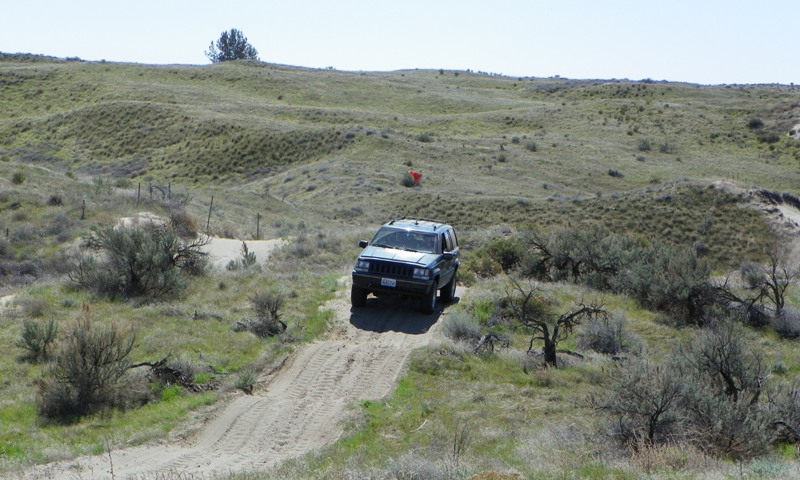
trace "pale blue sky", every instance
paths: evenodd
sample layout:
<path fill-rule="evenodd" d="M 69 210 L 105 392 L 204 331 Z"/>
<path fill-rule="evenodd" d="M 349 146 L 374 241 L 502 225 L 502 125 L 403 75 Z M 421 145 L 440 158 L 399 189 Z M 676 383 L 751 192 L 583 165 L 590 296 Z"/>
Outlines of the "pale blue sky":
<path fill-rule="evenodd" d="M 8 53 L 35 53 L 62 57 L 155 64 L 206 64 L 205 49 L 224 31 L 234 27 L 242 31 L 264 61 L 298 66 L 360 71 L 382 71 L 415 68 L 472 70 L 518 76 L 613 79 L 617 78 L 667 80 L 707 84 L 736 83 L 800 83 L 799 39 L 800 3 L 796 0 L 763 0 L 759 2 L 705 0 L 617 0 L 595 1 L 563 0 L 460 0 L 341 0 L 334 2 L 303 0 L 272 1 L 240 0 L 209 1 L 163 0 L 116 1 L 112 0 L 17 0 L 0 8 L 0 51 Z"/>

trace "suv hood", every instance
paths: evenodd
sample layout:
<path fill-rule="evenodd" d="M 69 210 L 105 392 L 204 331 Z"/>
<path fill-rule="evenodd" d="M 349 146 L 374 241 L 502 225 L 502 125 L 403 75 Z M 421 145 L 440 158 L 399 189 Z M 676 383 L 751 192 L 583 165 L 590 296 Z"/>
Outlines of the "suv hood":
<path fill-rule="evenodd" d="M 384 260 L 391 261 L 414 264 L 424 266 L 434 262 L 438 256 L 437 254 L 402 250 L 371 246 L 367 246 L 361 253 L 360 258 L 369 260 L 370 259 Z"/>

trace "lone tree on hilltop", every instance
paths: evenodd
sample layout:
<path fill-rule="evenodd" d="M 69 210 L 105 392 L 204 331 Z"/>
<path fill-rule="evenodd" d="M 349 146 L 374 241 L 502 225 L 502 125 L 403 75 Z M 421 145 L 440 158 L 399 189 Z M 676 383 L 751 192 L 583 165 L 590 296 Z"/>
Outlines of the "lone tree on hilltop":
<path fill-rule="evenodd" d="M 212 41 L 208 49 L 205 53 L 212 63 L 216 63 L 225 61 L 245 59 L 254 60 L 259 60 L 258 53 L 256 49 L 248 43 L 247 39 L 241 31 L 237 29 L 232 29 L 228 31 L 222 32 L 220 38 L 215 42 Z"/>

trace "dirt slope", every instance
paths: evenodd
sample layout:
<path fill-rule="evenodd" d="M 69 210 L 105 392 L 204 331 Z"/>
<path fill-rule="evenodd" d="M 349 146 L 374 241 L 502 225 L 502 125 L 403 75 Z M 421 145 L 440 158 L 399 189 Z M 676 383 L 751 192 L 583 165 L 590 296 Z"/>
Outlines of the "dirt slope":
<path fill-rule="evenodd" d="M 264 384 L 251 395 L 241 394 L 186 444 L 164 445 L 148 445 L 113 451 L 107 454 L 44 465 L 20 475 L 21 479 L 103 479 L 147 476 L 151 478 L 160 473 L 189 473 L 207 478 L 222 474 L 262 469 L 334 442 L 342 433 L 342 420 L 346 417 L 348 406 L 360 400 L 380 398 L 389 393 L 411 351 L 430 342 L 442 310 L 433 315 L 419 315 L 407 305 L 369 298 L 367 306 L 351 314 L 348 300 L 341 295 L 349 289 L 343 288 L 340 297 L 326 305 L 337 313 L 334 326 L 324 340 L 303 347 L 290 356 L 279 370 L 258 380 Z"/>

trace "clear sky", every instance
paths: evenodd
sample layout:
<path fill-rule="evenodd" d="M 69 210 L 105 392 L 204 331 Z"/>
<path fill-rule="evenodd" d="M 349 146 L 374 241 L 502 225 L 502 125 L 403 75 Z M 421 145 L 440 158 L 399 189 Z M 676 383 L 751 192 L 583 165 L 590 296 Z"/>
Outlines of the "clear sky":
<path fill-rule="evenodd" d="M 414 68 L 471 70 L 514 76 L 667 80 L 706 84 L 761 83 L 800 83 L 800 0 L 655 0 L 487 0 L 340 0 L 333 2 L 305 0 L 198 0 L 5 0 L 0 8 L 0 52 L 42 54 L 61 57 L 154 64 L 208 64 L 204 51 L 224 30 L 240 29 L 266 62 L 308 67 L 360 71 L 383 71 Z"/>

